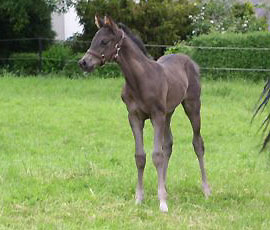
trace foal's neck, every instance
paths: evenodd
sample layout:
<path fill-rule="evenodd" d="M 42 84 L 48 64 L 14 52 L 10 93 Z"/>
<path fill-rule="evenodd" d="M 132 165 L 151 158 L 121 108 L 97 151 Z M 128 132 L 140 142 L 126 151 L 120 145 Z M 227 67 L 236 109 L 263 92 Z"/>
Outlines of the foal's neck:
<path fill-rule="evenodd" d="M 127 83 L 128 84 L 134 87 L 138 86 L 139 82 L 140 82 L 146 77 L 145 74 L 145 70 L 147 66 L 153 60 L 150 60 L 128 36 L 126 36 L 122 44 L 121 51 L 120 49 L 118 63 L 120 66 L 124 75 L 125 79 Z"/>

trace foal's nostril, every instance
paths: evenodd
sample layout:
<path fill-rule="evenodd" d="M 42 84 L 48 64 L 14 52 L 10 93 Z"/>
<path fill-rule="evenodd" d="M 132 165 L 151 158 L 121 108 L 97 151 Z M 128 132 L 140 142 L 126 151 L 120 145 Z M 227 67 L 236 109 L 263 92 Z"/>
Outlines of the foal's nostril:
<path fill-rule="evenodd" d="M 85 67 L 86 66 L 86 62 L 83 58 L 83 60 L 80 60 L 79 63 L 80 67 Z"/>

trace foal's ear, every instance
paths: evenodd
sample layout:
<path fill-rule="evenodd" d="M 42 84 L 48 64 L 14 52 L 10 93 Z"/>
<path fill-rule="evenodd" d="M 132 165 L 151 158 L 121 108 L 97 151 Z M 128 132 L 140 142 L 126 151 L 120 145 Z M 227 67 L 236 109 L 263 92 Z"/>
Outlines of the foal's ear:
<path fill-rule="evenodd" d="M 95 18 L 95 23 L 98 28 L 99 28 L 103 27 L 104 23 L 103 19 L 101 19 L 96 13 Z"/>
<path fill-rule="evenodd" d="M 105 25 L 109 26 L 112 30 L 115 34 L 119 29 L 117 25 L 112 19 L 111 17 L 107 16 L 106 17 L 105 15 L 104 20 Z"/>

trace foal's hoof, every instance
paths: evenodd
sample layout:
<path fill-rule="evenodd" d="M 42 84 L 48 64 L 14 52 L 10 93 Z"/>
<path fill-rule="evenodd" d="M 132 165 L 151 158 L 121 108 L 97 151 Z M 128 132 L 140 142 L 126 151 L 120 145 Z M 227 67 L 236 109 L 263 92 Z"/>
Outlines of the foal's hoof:
<path fill-rule="evenodd" d="M 135 203 L 137 205 L 141 205 L 144 199 L 144 193 L 140 191 L 137 191 L 136 193 L 135 200 L 136 198 Z"/>
<path fill-rule="evenodd" d="M 166 213 L 168 212 L 168 207 L 165 201 L 161 201 L 160 204 L 160 211 Z"/>
<path fill-rule="evenodd" d="M 206 198 L 208 198 L 211 194 L 211 190 L 208 184 L 202 184 L 202 186 L 203 192 Z"/>
<path fill-rule="evenodd" d="M 143 199 L 137 199 L 136 197 L 135 204 L 137 205 L 141 205 L 143 201 Z"/>

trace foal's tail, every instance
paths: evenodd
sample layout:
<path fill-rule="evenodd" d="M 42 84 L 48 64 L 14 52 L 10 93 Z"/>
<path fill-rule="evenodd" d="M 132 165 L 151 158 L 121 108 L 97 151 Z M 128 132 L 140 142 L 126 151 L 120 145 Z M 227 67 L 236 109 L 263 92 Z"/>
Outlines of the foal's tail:
<path fill-rule="evenodd" d="M 187 75 L 189 79 L 189 81 L 192 81 L 193 79 L 197 79 L 195 80 L 200 81 L 200 69 L 197 63 L 190 58 L 188 56 L 188 59 L 185 65 L 185 68 Z"/>
<path fill-rule="evenodd" d="M 188 80 L 188 86 L 186 94 L 187 97 L 195 98 L 198 100 L 200 100 L 201 91 L 200 78 L 200 69 L 197 63 L 190 58 L 191 57 L 186 56 L 187 58 L 185 64 L 185 69 Z"/>

